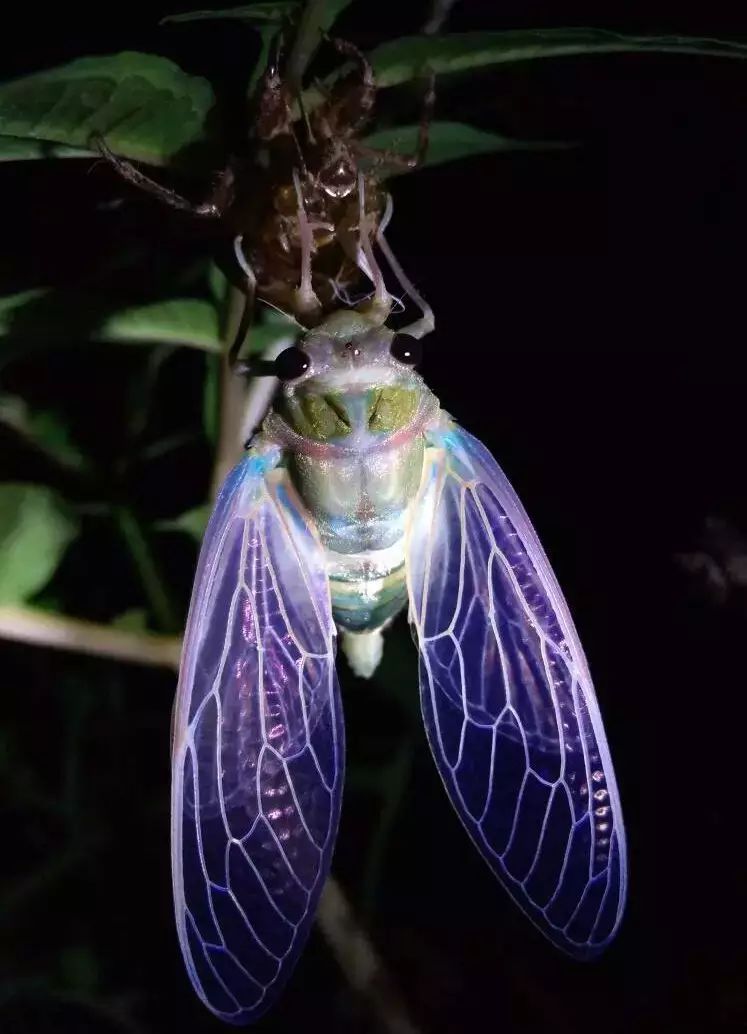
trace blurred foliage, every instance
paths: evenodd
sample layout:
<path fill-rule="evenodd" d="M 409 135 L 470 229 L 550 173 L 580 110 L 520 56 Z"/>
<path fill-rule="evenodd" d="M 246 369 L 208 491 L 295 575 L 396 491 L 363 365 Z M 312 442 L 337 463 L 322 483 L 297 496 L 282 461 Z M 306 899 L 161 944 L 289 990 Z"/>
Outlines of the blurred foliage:
<path fill-rule="evenodd" d="M 30 598 L 49 581 L 60 562 L 67 546 L 77 533 L 77 523 L 59 498 L 48 488 L 38 485 L 5 483 L 0 486 L 0 604 L 23 602 Z"/>
<path fill-rule="evenodd" d="M 224 348 L 231 287 L 214 260 L 214 241 L 179 241 L 184 251 L 172 268 L 129 246 L 80 283 L 15 285 L 0 301 L 0 363 L 10 388 L 0 399 L 0 431 L 6 451 L 35 473 L 23 484 L 17 472 L 0 486 L 0 604 L 27 603 L 135 631 L 178 631 L 185 616 L 198 543 L 208 515 L 210 471 L 220 420 L 220 356 Z M 6 791 L 18 858 L 0 903 L 4 927 L 0 1000 L 5 1030 L 68 1029 L 82 1010 L 91 1020 L 87 1029 L 139 1031 L 142 1004 L 133 988 L 147 985 L 148 960 L 159 956 L 175 996 L 188 996 L 171 927 L 168 887 L 166 757 L 173 678 L 157 672 L 126 673 L 119 665 L 77 657 L 55 659 L 55 678 L 44 695 L 23 692 L 24 679 L 37 686 L 51 662 L 44 652 L 9 647 L 10 692 L 18 697 L 0 732 L 0 780 Z M 157 55 L 127 51 L 113 56 L 85 56 L 57 68 L 34 72 L 0 86 L 0 161 L 88 157 L 80 166 L 81 181 L 90 167 L 90 133 L 100 131 L 118 154 L 197 181 L 218 168 L 228 149 L 224 114 L 210 82 Z M 458 95 L 459 73 L 498 66 L 520 66 L 539 58 L 650 51 L 745 59 L 746 44 L 663 35 L 628 35 L 593 29 L 534 30 L 403 37 L 374 47 L 371 57 L 381 88 L 405 87 L 435 70 L 443 119 L 432 125 L 429 163 L 568 146 L 564 141 L 521 139 L 470 122 Z M 388 634 L 384 661 L 370 685 L 345 675 L 351 736 L 347 823 L 366 847 L 340 854 L 342 870 L 353 875 L 355 899 L 371 925 L 416 765 L 413 746 L 419 727 L 416 660 L 403 619 Z M 296 9 L 291 3 L 260 3 L 227 10 L 187 12 L 164 19 L 173 23 L 235 19 L 257 30 L 263 42 L 255 65 L 243 71 L 244 87 L 256 82 L 282 19 Z M 416 132 L 411 95 L 393 89 L 365 142 L 411 153 Z M 413 977 L 416 954 L 429 972 L 442 972 L 446 994 L 455 975 L 428 943 L 398 949 Z M 257 353 L 288 333 L 287 323 L 261 312 L 248 344 Z M 118 941 L 118 928 L 136 914 L 147 924 L 140 934 L 155 947 L 140 959 Z M 151 1029 L 170 1029 L 172 1011 L 192 1030 L 192 1002 L 168 1005 L 162 1020 L 155 1005 Z M 22 926 L 36 931 L 33 954 L 15 954 L 14 939 Z M 13 1010 L 33 999 L 36 1020 L 19 1022 Z M 319 102 L 320 91 L 310 77 L 303 97 L 308 108 Z M 64 904 L 51 926 L 45 913 L 53 895 Z M 325 30 L 349 2 L 330 3 Z M 90 363 L 98 373 L 88 382 L 74 373 Z M 431 989 L 434 1018 L 438 1011 L 438 989 Z M 37 741 L 28 743 L 27 729 L 38 729 Z M 87 901 L 91 890 L 107 899 Z"/>

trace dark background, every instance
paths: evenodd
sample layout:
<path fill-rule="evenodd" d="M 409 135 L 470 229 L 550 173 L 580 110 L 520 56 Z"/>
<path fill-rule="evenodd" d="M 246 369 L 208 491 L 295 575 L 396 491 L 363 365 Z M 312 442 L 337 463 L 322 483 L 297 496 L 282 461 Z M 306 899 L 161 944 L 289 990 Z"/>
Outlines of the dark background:
<path fill-rule="evenodd" d="M 573 150 L 480 158 L 400 178 L 395 185 L 394 250 L 436 310 L 437 330 L 427 341 L 423 373 L 443 405 L 495 452 L 531 514 L 570 602 L 595 678 L 619 778 L 631 849 L 630 907 L 618 941 L 599 962 L 579 966 L 556 954 L 516 912 L 476 855 L 446 801 L 417 723 L 416 674 L 404 622 L 391 634 L 391 655 L 373 684 L 344 677 L 351 771 L 334 871 L 362 911 L 367 857 L 384 845 L 385 865 L 376 889 L 369 929 L 422 1032 L 732 1030 L 744 1027 L 744 660 L 747 602 L 739 567 L 747 516 L 745 481 L 744 283 L 747 234 L 747 63 L 684 56 L 622 55 L 540 62 L 475 74 L 446 94 L 443 110 L 509 135 L 579 141 Z M 0 893 L 0 1029 L 17 1034 L 58 1031 L 217 1031 L 219 1026 L 194 998 L 183 971 L 171 917 L 167 803 L 171 675 L 2 643 L 2 778 L 9 792 L 2 841 L 5 876 Z M 184 349 L 164 363 L 148 415 L 150 435 L 182 434 L 186 441 L 159 460 L 131 462 L 124 481 L 113 476 L 126 448 L 122 427 L 144 376 L 145 349 L 75 348 L 36 352 L 3 368 L 3 388 L 62 411 L 99 472 L 98 499 L 125 498 L 146 521 L 177 514 L 205 500 L 212 454 L 200 428 L 204 356 Z M 0 168 L 2 291 L 49 283 L 74 286 L 126 247 L 142 246 L 148 272 L 166 273 L 210 245 L 90 162 L 24 163 Z M 0 46 L 0 76 L 8 78 L 85 55 L 135 48 L 165 54 L 230 94 L 245 71 L 252 38 L 232 23 L 157 28 L 169 5 L 91 9 L 70 3 L 53 11 L 23 10 Z M 453 30 L 574 25 L 747 38 L 747 24 L 714 2 L 692 17 L 676 5 L 615 3 L 571 5 L 462 1 L 449 22 Z M 92 516 L 52 587 L 67 610 L 102 621 L 141 603 L 132 570 L 105 521 Z M 259 1029 L 370 1030 L 373 1020 L 345 983 L 323 939 L 315 932 L 283 999 Z M 338 28 L 364 48 L 422 25 L 424 5 L 356 4 Z M 194 544 L 184 535 L 156 535 L 161 566 L 183 614 L 194 563 Z M 48 481 L 75 497 L 77 490 L 10 435 L 2 434 L 2 478 Z M 727 582 L 717 595 L 679 557 L 713 551 L 707 520 L 728 521 L 726 554 L 715 557 Z M 365 786 L 397 751 L 406 759 L 388 798 L 397 804 L 389 832 L 378 829 L 383 800 Z"/>

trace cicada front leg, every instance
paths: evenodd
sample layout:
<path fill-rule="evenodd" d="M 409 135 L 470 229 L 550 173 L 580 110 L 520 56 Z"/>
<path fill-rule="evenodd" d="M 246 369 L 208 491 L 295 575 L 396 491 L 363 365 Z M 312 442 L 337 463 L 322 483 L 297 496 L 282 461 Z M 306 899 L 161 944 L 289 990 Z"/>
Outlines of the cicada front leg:
<path fill-rule="evenodd" d="M 229 209 L 233 201 L 234 172 L 229 166 L 218 174 L 207 198 L 201 203 L 194 203 L 170 188 L 164 186 L 142 172 L 131 162 L 118 156 L 111 150 L 101 134 L 93 133 L 90 139 L 91 146 L 97 150 L 122 179 L 169 207 L 199 218 L 221 219 Z"/>

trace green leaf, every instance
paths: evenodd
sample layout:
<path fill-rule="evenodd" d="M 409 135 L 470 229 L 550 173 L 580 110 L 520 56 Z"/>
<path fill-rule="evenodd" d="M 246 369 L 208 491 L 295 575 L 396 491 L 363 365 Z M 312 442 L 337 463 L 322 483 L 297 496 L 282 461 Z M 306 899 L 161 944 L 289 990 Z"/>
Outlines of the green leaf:
<path fill-rule="evenodd" d="M 273 346 L 285 341 L 289 346 L 297 339 L 302 329 L 294 319 L 274 310 L 268 310 L 264 315 L 262 322 L 253 326 L 249 332 L 248 341 L 244 354 L 248 355 L 252 354 L 260 355 Z"/>
<path fill-rule="evenodd" d="M 353 0 L 327 0 L 325 7 L 325 14 L 320 23 L 322 31 L 327 32 L 339 18 L 342 13 L 350 6 Z"/>
<path fill-rule="evenodd" d="M 433 166 L 468 157 L 473 157 L 490 153 L 524 150 L 542 150 L 567 148 L 574 145 L 563 142 L 519 140 L 484 131 L 463 123 L 442 121 L 431 123 L 429 134 L 429 145 L 424 166 Z M 408 125 L 380 130 L 368 136 L 363 142 L 367 147 L 390 151 L 404 155 L 413 155 L 416 149 L 419 125 Z M 392 167 L 391 176 L 405 170 Z"/>
<path fill-rule="evenodd" d="M 284 18 L 300 6 L 300 0 L 275 0 L 275 2 L 261 2 L 254 4 L 223 9 L 186 12 L 165 16 L 159 24 L 174 23 L 185 23 L 193 21 L 226 19 L 243 21 L 250 24 L 261 25 L 268 23 L 280 24 Z"/>
<path fill-rule="evenodd" d="M 3 395 L 0 399 L 0 422 L 11 428 L 60 465 L 79 472 L 85 471 L 88 467 L 88 463 L 83 453 L 71 441 L 68 427 L 58 414 L 51 411 L 32 412 L 25 400 L 19 396 Z"/>
<path fill-rule="evenodd" d="M 90 157 L 92 153 L 89 149 L 71 147 L 44 140 L 25 139 L 21 137 L 7 136 L 0 135 L 0 161 L 4 162 L 46 159 L 73 158 L 81 158 Z"/>
<path fill-rule="evenodd" d="M 125 309 L 110 316 L 100 327 L 95 335 L 98 340 L 125 343 L 167 343 L 177 345 L 186 345 L 211 351 L 221 351 L 223 346 L 220 338 L 218 313 L 212 303 L 197 299 L 175 299 L 173 300 Z"/>
<path fill-rule="evenodd" d="M 487 66 L 547 58 L 621 52 L 651 52 L 700 55 L 722 58 L 747 59 L 747 43 L 714 39 L 673 35 L 652 36 L 630 35 L 592 28 L 556 28 L 548 29 L 403 37 L 383 44 L 369 55 L 379 88 L 392 87 L 422 76 L 429 71 L 442 75 Z M 320 102 L 321 94 L 312 87 L 305 95 L 305 103 L 310 107 Z M 329 78 L 334 79 L 340 75 L 339 70 Z"/>
<path fill-rule="evenodd" d="M 27 600 L 44 587 L 55 571 L 67 546 L 78 532 L 78 523 L 60 498 L 48 488 L 41 485 L 6 483 L 0 485 L 0 604 L 17 604 Z"/>
<path fill-rule="evenodd" d="M 99 982 L 99 968 L 97 959 L 90 947 L 81 945 L 67 948 L 62 952 L 60 959 L 60 967 L 63 984 L 66 988 L 78 994 L 89 995 L 95 990 Z"/>
<path fill-rule="evenodd" d="M 215 446 L 218 440 L 220 424 L 220 397 L 221 377 L 223 361 L 222 357 L 215 355 L 207 355 L 206 360 L 206 369 L 203 384 L 203 429 L 206 437 Z"/>
<path fill-rule="evenodd" d="M 275 0 L 275 2 L 263 2 L 226 9 L 204 10 L 169 15 L 162 19 L 161 23 L 183 23 L 206 20 L 237 20 L 245 23 L 258 30 L 261 40 L 261 46 L 257 61 L 248 83 L 248 94 L 252 94 L 263 74 L 267 64 L 271 46 L 285 18 L 291 15 L 300 5 L 300 0 Z"/>
<path fill-rule="evenodd" d="M 147 631 L 147 611 L 143 608 L 131 608 L 115 617 L 110 623 L 112 627 L 123 631 L 136 632 L 143 632 Z"/>
<path fill-rule="evenodd" d="M 192 298 L 179 298 L 136 306 L 123 305 L 121 300 L 106 298 L 97 293 L 36 289 L 0 298 L 0 337 L 9 342 L 29 343 L 43 346 L 91 341 L 131 344 L 159 344 L 183 345 L 219 352 L 222 348 L 217 308 L 209 301 Z"/>
<path fill-rule="evenodd" d="M 225 306 L 231 287 L 230 282 L 224 273 L 216 262 L 210 262 L 207 274 L 207 286 L 211 297 L 217 306 Z"/>
<path fill-rule="evenodd" d="M 194 145 L 210 142 L 208 115 L 214 104 L 213 90 L 207 80 L 188 74 L 168 59 L 145 53 L 125 52 L 116 55 L 85 58 L 0 85 L 0 158 L 54 156 L 58 147 L 73 148 L 85 154 L 94 154 L 90 144 L 91 133 L 97 132 L 104 136 L 111 149 L 120 156 L 154 165 L 166 165 L 177 159 L 184 150 Z"/>
<path fill-rule="evenodd" d="M 172 519 L 160 521 L 155 525 L 159 530 L 168 531 L 179 531 L 187 533 L 197 541 L 201 541 L 213 507 L 209 504 L 205 504 L 185 512 L 177 517 Z"/>

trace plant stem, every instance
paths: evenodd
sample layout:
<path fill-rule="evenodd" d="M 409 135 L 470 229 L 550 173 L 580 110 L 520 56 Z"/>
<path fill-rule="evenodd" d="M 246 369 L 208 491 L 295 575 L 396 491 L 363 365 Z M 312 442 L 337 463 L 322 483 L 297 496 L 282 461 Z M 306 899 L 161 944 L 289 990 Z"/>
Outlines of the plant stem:
<path fill-rule="evenodd" d="M 157 563 L 141 525 L 132 511 L 121 506 L 116 512 L 117 522 L 138 573 L 144 591 L 154 617 L 160 630 L 167 633 L 173 632 L 180 627 L 171 601 L 162 581 L 158 575 Z"/>
<path fill-rule="evenodd" d="M 27 876 L 6 888 L 0 900 L 0 916 L 4 925 L 12 920 L 12 913 L 25 906 L 27 901 L 34 898 L 74 870 L 104 842 L 103 836 L 95 835 L 76 842 L 52 856 L 46 864 L 34 870 Z"/>
<path fill-rule="evenodd" d="M 178 637 L 162 636 L 146 633 L 133 633 L 107 626 L 54 614 L 28 607 L 4 606 L 0 609 L 0 638 L 109 658 L 115 660 L 178 669 L 182 640 Z"/>
<path fill-rule="evenodd" d="M 431 11 L 429 17 L 421 30 L 424 35 L 435 35 L 442 29 L 449 15 L 451 9 L 455 4 L 456 0 L 432 0 Z"/>
<path fill-rule="evenodd" d="M 249 303 L 245 294 L 231 284 L 228 292 L 222 336 L 225 344 L 221 362 L 220 385 L 220 408 L 218 438 L 211 487 L 211 499 L 215 499 L 225 478 L 242 454 L 241 430 L 246 403 L 247 387 L 244 379 L 232 369 L 227 353 L 239 331 L 246 305 Z"/>
<path fill-rule="evenodd" d="M 309 0 L 306 4 L 298 26 L 293 46 L 288 61 L 286 71 L 286 80 L 293 95 L 300 91 L 304 73 L 319 44 L 327 6 L 327 0 Z"/>
<path fill-rule="evenodd" d="M 364 872 L 362 896 L 364 921 L 370 925 L 374 914 L 377 890 L 380 883 L 387 848 L 406 784 L 410 776 L 413 747 L 408 738 L 401 746 L 389 768 L 386 777 L 386 790 L 378 824 L 368 851 L 367 865 Z"/>
<path fill-rule="evenodd" d="M 417 1029 L 410 1020 L 404 1003 L 400 997 L 376 950 L 363 927 L 359 925 L 339 884 L 331 876 L 326 884 L 320 900 L 317 922 L 339 965 L 351 986 L 368 1000 L 383 1029 L 390 1034 L 417 1034 Z"/>

